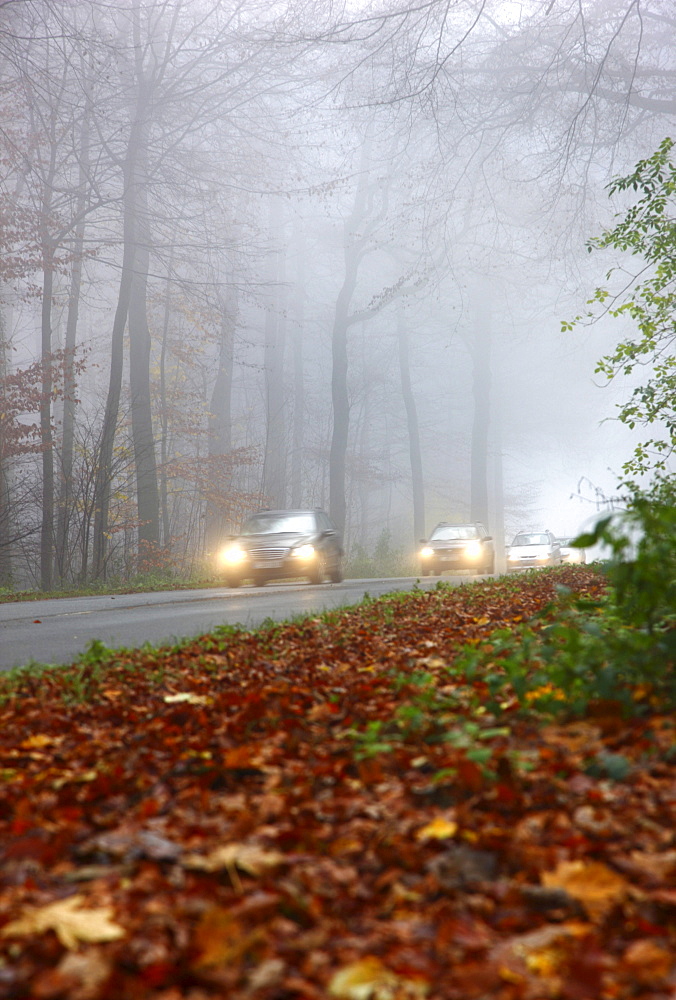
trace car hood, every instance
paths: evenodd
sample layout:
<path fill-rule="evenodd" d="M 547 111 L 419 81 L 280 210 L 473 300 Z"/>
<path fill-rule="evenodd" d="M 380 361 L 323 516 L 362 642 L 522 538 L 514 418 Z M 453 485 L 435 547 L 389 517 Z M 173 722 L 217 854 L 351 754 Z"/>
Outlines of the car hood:
<path fill-rule="evenodd" d="M 508 555 L 513 556 L 539 558 L 550 555 L 550 548 L 546 545 L 518 545 L 508 547 Z"/>
<path fill-rule="evenodd" d="M 291 547 L 300 543 L 311 543 L 317 541 L 319 537 L 318 532 L 281 532 L 279 533 L 264 533 L 252 535 L 240 536 L 236 540 L 243 548 L 280 547 Z"/>
<path fill-rule="evenodd" d="M 428 542 L 430 547 L 437 548 L 462 548 L 481 540 L 479 539 L 433 539 Z"/>

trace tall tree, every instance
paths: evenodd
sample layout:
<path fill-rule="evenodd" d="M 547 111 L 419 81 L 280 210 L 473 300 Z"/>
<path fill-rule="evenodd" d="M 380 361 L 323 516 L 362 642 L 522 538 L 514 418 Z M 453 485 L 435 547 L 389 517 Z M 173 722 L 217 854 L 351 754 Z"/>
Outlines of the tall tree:
<path fill-rule="evenodd" d="M 74 517 L 73 504 L 73 488 L 76 392 L 75 362 L 78 343 L 78 325 L 85 254 L 85 231 L 89 205 L 95 193 L 91 183 L 90 140 L 94 67 L 91 53 L 88 58 L 80 57 L 85 102 L 81 121 L 77 125 L 79 136 L 79 148 L 77 156 L 77 180 L 74 196 L 74 226 L 72 234 L 71 263 L 65 336 L 65 378 L 59 488 L 55 544 L 56 566 L 59 580 L 65 583 L 69 569 L 69 528 Z"/>
<path fill-rule="evenodd" d="M 491 314 L 488 281 L 479 281 L 475 286 L 473 331 L 470 340 L 470 349 L 472 369 L 473 413 L 471 444 L 471 470 L 470 515 L 472 520 L 489 525 L 489 441 L 491 390 Z"/>
<path fill-rule="evenodd" d="M 413 515 L 413 544 L 417 545 L 419 541 L 425 534 L 425 502 L 422 455 L 418 414 L 416 402 L 411 383 L 410 360 L 410 341 L 405 310 L 400 307 L 397 313 L 397 330 L 398 352 L 402 395 L 406 412 L 411 476 Z"/>
<path fill-rule="evenodd" d="M 262 490 L 272 507 L 282 508 L 286 507 L 286 454 L 287 450 L 285 409 L 284 361 L 286 342 L 286 295 L 285 282 L 286 272 L 285 249 L 282 244 L 282 220 L 278 198 L 273 195 L 270 200 L 269 211 L 269 225 L 270 247 L 268 254 L 267 289 L 265 298 L 264 343 L 265 416 L 266 430 Z"/>
<path fill-rule="evenodd" d="M 210 404 L 208 453 L 211 466 L 220 466 L 230 458 L 233 449 L 232 428 L 232 404 L 235 344 L 235 334 L 239 312 L 238 290 L 235 282 L 231 280 L 227 284 L 219 303 L 220 322 L 219 328 L 217 372 L 211 396 Z M 221 505 L 216 505 L 211 498 L 207 506 L 207 551 L 213 551 L 216 544 L 227 529 L 232 530 L 232 525 L 225 525 Z M 214 496 L 221 481 L 215 470 L 211 480 L 212 486 L 210 498 Z"/>

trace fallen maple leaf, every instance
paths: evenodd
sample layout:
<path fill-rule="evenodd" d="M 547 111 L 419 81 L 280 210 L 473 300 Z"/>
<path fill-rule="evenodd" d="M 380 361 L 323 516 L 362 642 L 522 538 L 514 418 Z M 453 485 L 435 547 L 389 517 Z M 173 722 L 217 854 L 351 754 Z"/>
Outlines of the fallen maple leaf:
<path fill-rule="evenodd" d="M 84 896 L 77 895 L 40 907 L 27 909 L 23 916 L 2 928 L 1 935 L 9 937 L 19 937 L 43 933 L 48 930 L 53 930 L 65 948 L 75 949 L 79 942 L 96 943 L 115 940 L 125 936 L 125 930 L 111 920 L 112 907 L 104 907 L 93 909 L 82 909 L 82 904 L 86 901 Z"/>
<path fill-rule="evenodd" d="M 330 995 L 338 1000 L 394 1000 L 395 996 L 399 1000 L 420 1000 L 428 993 L 428 984 L 421 979 L 404 978 L 393 973 L 376 956 L 367 956 L 337 971 L 331 979 L 328 989 Z"/>
<path fill-rule="evenodd" d="M 560 862 L 555 871 L 542 873 L 541 881 L 547 888 L 560 888 L 582 903 L 592 920 L 601 920 L 610 909 L 624 898 L 628 890 L 628 882 L 602 862 L 586 862 L 578 860 Z"/>
<path fill-rule="evenodd" d="M 285 856 L 276 851 L 267 851 L 254 845 L 233 843 L 217 847 L 207 855 L 189 854 L 182 859 L 182 864 L 188 868 L 212 872 L 224 869 L 232 869 L 236 867 L 254 876 L 258 876 L 282 863 Z"/>

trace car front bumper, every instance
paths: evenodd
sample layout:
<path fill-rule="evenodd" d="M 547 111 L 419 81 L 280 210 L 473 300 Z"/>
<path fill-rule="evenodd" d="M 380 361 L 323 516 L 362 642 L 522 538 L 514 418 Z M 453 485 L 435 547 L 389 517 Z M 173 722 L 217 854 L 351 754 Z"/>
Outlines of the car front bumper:
<path fill-rule="evenodd" d="M 435 550 L 430 556 L 421 556 L 421 564 L 424 568 L 444 570 L 476 570 L 486 565 L 490 557 L 489 553 L 483 552 L 478 556 L 470 556 L 463 550 L 443 549 Z"/>

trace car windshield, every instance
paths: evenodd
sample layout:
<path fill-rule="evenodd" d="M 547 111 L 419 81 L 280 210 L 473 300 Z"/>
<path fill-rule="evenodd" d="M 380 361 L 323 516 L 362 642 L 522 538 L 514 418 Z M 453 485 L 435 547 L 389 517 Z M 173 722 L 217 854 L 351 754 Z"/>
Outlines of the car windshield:
<path fill-rule="evenodd" d="M 283 514 L 260 514 L 249 518 L 243 526 L 241 534 L 244 535 L 311 532 L 315 530 L 314 516 L 310 513 L 303 513 Z"/>
<path fill-rule="evenodd" d="M 477 538 L 478 534 L 477 529 L 473 526 L 469 525 L 441 525 L 434 529 L 430 539 L 439 540 L 468 540 Z"/>
<path fill-rule="evenodd" d="M 540 545 L 549 545 L 549 538 L 547 534 L 541 533 L 520 533 L 515 536 L 512 544 L 515 546 Z"/>

